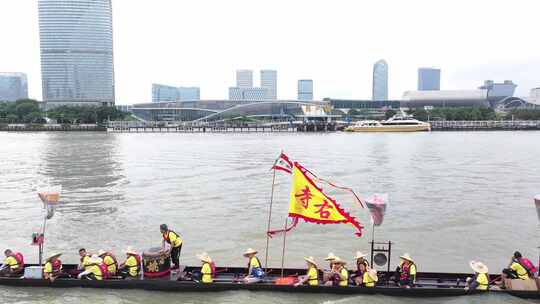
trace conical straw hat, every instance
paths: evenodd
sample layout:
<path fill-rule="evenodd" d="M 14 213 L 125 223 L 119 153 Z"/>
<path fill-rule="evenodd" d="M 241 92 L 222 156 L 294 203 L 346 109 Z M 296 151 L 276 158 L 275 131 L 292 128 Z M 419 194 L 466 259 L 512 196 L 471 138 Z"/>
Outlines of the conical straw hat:
<path fill-rule="evenodd" d="M 200 254 L 197 254 L 196 256 L 197 258 L 202 261 L 208 263 L 212 263 L 212 260 L 209 255 L 205 252 L 204 252 Z"/>
<path fill-rule="evenodd" d="M 332 261 L 336 259 L 336 257 L 331 251 L 326 258 L 323 260 L 328 261 Z"/>
<path fill-rule="evenodd" d="M 47 258 L 46 261 L 49 261 L 53 259 L 53 258 L 57 258 L 61 256 L 63 254 L 61 253 L 57 253 L 55 254 L 54 254 Z"/>
<path fill-rule="evenodd" d="M 307 261 L 307 262 L 312 264 L 316 267 L 317 267 L 317 263 L 315 262 L 314 257 L 310 256 L 311 257 L 304 257 L 304 260 Z"/>
<path fill-rule="evenodd" d="M 469 265 L 474 271 L 478 273 L 482 273 L 485 274 L 489 272 L 489 270 L 487 266 L 481 262 L 475 261 L 471 261 Z"/>
<path fill-rule="evenodd" d="M 407 260 L 414 263 L 414 260 L 412 259 L 408 253 L 406 253 L 401 256 L 399 257 L 402 259 Z"/>
<path fill-rule="evenodd" d="M 336 257 L 333 261 L 333 263 L 338 264 L 344 265 L 348 263 L 347 262 L 338 257 Z"/>
<path fill-rule="evenodd" d="M 355 255 L 354 259 L 357 260 L 361 258 L 367 257 L 367 254 L 360 251 L 357 251 L 356 256 Z"/>
<path fill-rule="evenodd" d="M 259 252 L 251 248 L 248 248 L 244 253 L 243 255 L 246 256 L 252 254 L 256 254 Z"/>

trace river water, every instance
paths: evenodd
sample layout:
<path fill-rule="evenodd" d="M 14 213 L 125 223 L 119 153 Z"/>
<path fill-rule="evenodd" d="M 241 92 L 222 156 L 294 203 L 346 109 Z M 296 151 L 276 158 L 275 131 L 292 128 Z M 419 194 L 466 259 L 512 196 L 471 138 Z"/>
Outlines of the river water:
<path fill-rule="evenodd" d="M 118 253 L 129 244 L 141 251 L 160 244 L 159 224 L 167 223 L 182 234 L 185 242 L 180 262 L 187 264 L 198 264 L 195 254 L 206 250 L 219 265 L 244 265 L 243 251 L 248 247 L 257 248 L 264 261 L 265 232 L 272 177 L 270 167 L 282 148 L 291 157 L 322 177 L 353 188 L 362 198 L 378 192 L 390 196 L 384 224 L 376 229 L 376 240 L 395 242 L 393 264 L 398 262 L 395 257 L 406 251 L 416 259 L 420 271 L 470 272 L 466 263 L 472 259 L 484 261 L 494 273 L 507 265 L 510 255 L 517 249 L 534 260 L 538 254 L 539 225 L 532 197 L 540 192 L 540 132 L 440 132 L 405 134 L 126 134 L 86 133 L 0 133 L 0 245 L 22 251 L 29 262 L 37 261 L 36 248 L 29 246 L 31 233 L 39 229 L 43 215 L 42 206 L 35 192 L 45 184 L 62 185 L 62 204 L 47 225 L 46 252 L 64 252 L 63 262 L 77 262 L 77 248 L 84 247 L 94 252 L 103 247 Z M 177 294 L 137 291 L 25 289 L 0 287 L 0 302 L 5 303 L 359 303 L 415 303 L 423 301 L 382 297 L 280 294 L 276 293 L 229 292 L 212 294 Z M 331 251 L 351 262 L 355 250 L 368 251 L 371 229 L 368 213 L 354 204 L 350 196 L 326 189 L 366 227 L 363 238 L 355 238 L 350 225 L 315 225 L 302 222 L 287 238 L 286 266 L 304 267 L 303 256 L 312 255 L 320 261 Z M 287 210 L 291 176 L 278 172 L 272 225 L 275 229 L 283 226 Z M 486 295 L 435 301 L 453 303 L 521 303 L 525 301 L 506 296 Z M 270 267 L 280 266 L 282 241 L 279 237 L 271 241 Z"/>

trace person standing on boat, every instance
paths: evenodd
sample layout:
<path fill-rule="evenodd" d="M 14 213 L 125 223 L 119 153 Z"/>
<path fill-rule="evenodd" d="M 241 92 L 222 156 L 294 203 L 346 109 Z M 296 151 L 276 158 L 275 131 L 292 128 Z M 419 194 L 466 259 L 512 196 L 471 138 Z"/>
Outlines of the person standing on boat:
<path fill-rule="evenodd" d="M 118 272 L 120 276 L 125 279 L 138 279 L 141 268 L 141 258 L 137 252 L 130 246 L 124 251 L 127 257 L 125 262 L 119 266 L 119 270 Z"/>
<path fill-rule="evenodd" d="M 413 260 L 408 253 L 406 253 L 399 257 L 401 258 L 400 266 L 397 267 L 396 272 L 396 276 L 399 286 L 405 288 L 410 288 L 415 286 L 416 280 L 417 268 Z"/>
<path fill-rule="evenodd" d="M 256 255 L 259 252 L 251 248 L 249 248 L 244 252 L 243 256 L 249 259 L 248 266 L 247 265 L 248 270 L 248 274 L 246 276 L 242 281 L 247 284 L 256 283 L 260 282 L 264 278 L 265 274 L 260 262 Z"/>
<path fill-rule="evenodd" d="M 43 269 L 43 278 L 52 282 L 56 279 L 63 276 L 64 274 L 63 275 L 62 263 L 59 258 L 62 254 L 63 253 L 57 253 L 59 254 L 55 254 L 50 257 L 46 259 L 46 262 Z"/>
<path fill-rule="evenodd" d="M 118 264 L 118 263 L 115 256 L 111 253 L 100 249 L 98 252 L 98 256 L 103 259 L 103 262 L 107 268 L 108 276 L 115 276 L 117 272 Z"/>
<path fill-rule="evenodd" d="M 215 275 L 215 265 L 210 257 L 207 253 L 202 253 L 195 256 L 202 262 L 201 272 L 200 270 L 201 275 L 201 279 L 200 282 L 205 283 L 213 283 L 213 279 Z"/>
<path fill-rule="evenodd" d="M 172 269 L 179 269 L 179 259 L 182 247 L 183 241 L 179 235 L 175 232 L 169 229 L 166 224 L 160 224 L 160 231 L 162 235 L 163 239 L 162 244 L 162 250 L 166 251 L 165 250 L 165 244 L 167 243 L 171 246 L 170 250 L 171 260 L 174 265 Z"/>
<path fill-rule="evenodd" d="M 87 270 L 87 269 L 90 265 L 89 263 L 90 255 L 86 250 L 85 248 L 81 248 L 79 249 L 80 263 L 78 269 L 81 271 Z"/>
<path fill-rule="evenodd" d="M 489 280 L 488 271 L 489 271 L 487 266 L 480 262 L 475 261 L 471 261 L 469 264 L 475 273 L 475 275 L 471 278 L 467 278 L 465 290 L 473 291 L 476 290 L 487 291 L 489 287 Z"/>
<path fill-rule="evenodd" d="M 364 258 L 367 257 L 367 254 L 357 251 L 356 256 L 353 258 L 356 260 L 357 270 L 353 277 L 356 284 L 357 285 L 362 285 L 364 281 L 364 275 L 367 271 L 369 267 L 369 262 Z"/>
<path fill-rule="evenodd" d="M 100 267 L 100 265 L 103 261 L 100 257 L 96 255 L 92 255 L 88 260 L 88 265 L 85 270 L 78 275 L 79 280 L 80 279 L 91 280 L 98 280 L 98 281 L 102 280 L 105 275 L 103 272 L 104 267 Z"/>
<path fill-rule="evenodd" d="M 512 257 L 508 266 L 508 268 L 503 269 L 502 274 L 502 279 L 517 279 L 525 280 L 530 278 L 534 278 L 536 270 L 530 261 L 530 260 L 523 258 L 520 252 L 516 251 Z M 526 266 L 529 265 L 529 267 Z"/>
<path fill-rule="evenodd" d="M 299 281 L 293 286 L 298 286 L 302 285 L 306 283 L 310 286 L 318 286 L 319 284 L 319 274 L 318 270 L 317 265 L 313 257 L 309 256 L 311 257 L 305 257 L 304 259 L 307 263 L 308 268 L 307 270 L 307 274 L 299 277 Z"/>
<path fill-rule="evenodd" d="M 326 285 L 327 282 L 332 281 L 334 277 L 332 273 L 333 266 L 333 262 L 336 258 L 336 257 L 331 251 L 326 258 L 324 260 L 329 262 L 329 269 L 323 271 L 323 283 Z"/>
<path fill-rule="evenodd" d="M 24 257 L 20 252 L 16 252 L 16 253 L 9 249 L 6 249 L 4 253 L 6 257 L 4 261 L 3 265 L 0 269 L 0 276 L 7 277 L 11 277 L 18 276 L 22 274 L 24 270 Z"/>
<path fill-rule="evenodd" d="M 342 260 L 338 257 L 336 257 L 333 261 L 333 267 L 331 272 L 333 276 L 332 280 L 325 283 L 326 286 L 348 286 L 349 274 L 348 269 L 344 266 L 346 265 L 346 261 Z"/>

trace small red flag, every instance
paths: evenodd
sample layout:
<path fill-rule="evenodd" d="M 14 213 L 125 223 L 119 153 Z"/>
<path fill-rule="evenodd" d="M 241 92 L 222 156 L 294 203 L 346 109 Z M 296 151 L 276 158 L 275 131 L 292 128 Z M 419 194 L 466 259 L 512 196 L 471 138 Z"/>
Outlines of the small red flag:
<path fill-rule="evenodd" d="M 285 153 L 281 152 L 280 156 L 276 160 L 272 168 L 272 169 L 276 170 L 280 170 L 286 172 L 290 174 L 292 173 L 293 164 Z"/>

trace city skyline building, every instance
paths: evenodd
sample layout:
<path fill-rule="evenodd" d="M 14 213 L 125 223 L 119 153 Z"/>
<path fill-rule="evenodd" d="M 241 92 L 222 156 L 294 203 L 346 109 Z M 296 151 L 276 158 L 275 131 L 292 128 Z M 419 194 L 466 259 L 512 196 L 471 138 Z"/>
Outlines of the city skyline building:
<path fill-rule="evenodd" d="M 19 99 L 28 98 L 28 90 L 27 77 L 25 73 L 13 72 L 0 72 L 0 101 L 15 101 Z"/>
<path fill-rule="evenodd" d="M 242 101 L 263 101 L 268 100 L 268 91 L 266 88 L 256 87 L 247 88 L 229 87 L 229 100 Z"/>
<path fill-rule="evenodd" d="M 200 100 L 200 87 L 178 87 L 166 85 L 158 84 L 153 83 L 152 86 L 152 102 L 162 102 L 179 101 L 196 100 Z"/>
<path fill-rule="evenodd" d="M 375 63 L 373 67 L 372 84 L 372 101 L 388 100 L 388 64 L 383 58 Z"/>
<path fill-rule="evenodd" d="M 440 90 L 440 80 L 441 70 L 437 68 L 419 68 L 418 71 L 418 88 L 417 86 L 418 91 L 431 91 L 435 90 L 436 91 Z"/>
<path fill-rule="evenodd" d="M 237 70 L 236 73 L 236 87 L 241 88 L 249 88 L 253 87 L 253 70 L 243 69 L 241 70 Z"/>
<path fill-rule="evenodd" d="M 313 80 L 309 79 L 300 79 L 302 80 L 298 80 L 297 91 L 297 99 L 301 101 L 309 101 L 313 100 Z"/>
<path fill-rule="evenodd" d="M 505 97 L 514 96 L 515 90 L 518 86 L 511 80 L 506 80 L 501 83 L 497 83 L 492 80 L 485 80 L 483 85 L 478 88 L 479 89 L 488 90 L 488 98 L 500 98 Z"/>
<path fill-rule="evenodd" d="M 40 42 L 42 87 L 43 100 L 50 103 L 75 104 L 112 105 L 115 100 L 113 52 L 112 8 L 111 0 L 79 0 L 75 1 L 55 0 L 38 0 Z"/>
<path fill-rule="evenodd" d="M 265 99 L 268 100 L 276 100 L 277 98 L 277 71 L 275 70 L 261 70 L 260 73 L 260 88 L 264 88 L 268 91 L 266 91 L 267 95 Z"/>

